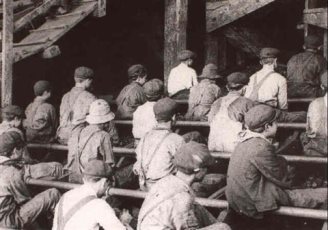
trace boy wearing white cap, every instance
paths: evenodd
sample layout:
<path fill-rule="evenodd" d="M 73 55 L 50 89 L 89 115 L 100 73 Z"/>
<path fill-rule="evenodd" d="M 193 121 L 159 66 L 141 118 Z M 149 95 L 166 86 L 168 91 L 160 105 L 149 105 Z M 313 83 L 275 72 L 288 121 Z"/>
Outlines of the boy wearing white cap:
<path fill-rule="evenodd" d="M 106 131 L 110 123 L 114 118 L 115 116 L 113 112 L 111 112 L 110 108 L 107 102 L 101 99 L 99 99 L 90 104 L 89 115 L 86 116 L 86 120 L 89 124 L 88 126 L 81 128 L 77 128 L 72 131 L 72 135 L 68 142 L 68 164 L 64 167 L 71 171 L 69 182 L 82 183 L 82 175 L 85 166 L 88 161 L 95 159 L 103 160 L 106 164 L 114 164 L 114 159 L 112 146 L 110 134 Z"/>

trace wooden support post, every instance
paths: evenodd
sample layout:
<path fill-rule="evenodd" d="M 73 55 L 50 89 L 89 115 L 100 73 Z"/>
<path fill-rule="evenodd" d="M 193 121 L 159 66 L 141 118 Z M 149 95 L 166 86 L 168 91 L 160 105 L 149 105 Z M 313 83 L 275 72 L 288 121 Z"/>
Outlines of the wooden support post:
<path fill-rule="evenodd" d="M 220 70 L 224 70 L 226 69 L 228 64 L 227 47 L 227 40 L 224 34 L 223 33 L 219 33 L 217 37 L 218 51 L 218 59 L 217 63 L 219 71 Z"/>
<path fill-rule="evenodd" d="M 164 74 L 165 92 L 167 92 L 167 88 L 168 78 L 170 71 L 176 64 L 177 59 L 177 55 L 179 51 L 186 49 L 186 39 L 187 27 L 188 5 L 188 0 L 165 0 L 165 11 L 164 34 Z"/>
<path fill-rule="evenodd" d="M 219 51 L 218 44 L 218 40 L 217 36 L 213 33 L 208 33 L 206 34 L 205 47 L 205 64 L 212 63 L 217 65 L 218 63 L 218 55 Z"/>
<path fill-rule="evenodd" d="M 328 50 L 327 52 L 328 46 L 328 31 L 326 28 L 324 31 L 324 39 L 323 48 L 324 56 L 326 59 L 327 61 L 328 59 L 328 53 L 327 55 Z"/>
<path fill-rule="evenodd" d="M 2 38 L 2 61 L 1 84 L 1 106 L 3 107 L 7 105 L 12 103 L 12 90 L 13 78 L 12 74 L 13 66 L 13 0 L 3 0 L 3 28 L 2 33 L 3 31 Z"/>

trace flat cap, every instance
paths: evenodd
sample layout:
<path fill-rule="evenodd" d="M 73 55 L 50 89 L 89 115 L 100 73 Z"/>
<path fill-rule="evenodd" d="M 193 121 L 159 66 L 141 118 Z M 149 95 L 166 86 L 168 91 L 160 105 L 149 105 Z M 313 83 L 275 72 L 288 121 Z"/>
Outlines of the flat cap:
<path fill-rule="evenodd" d="M 74 78 L 87 79 L 93 79 L 94 77 L 94 71 L 90 68 L 82 66 L 80 67 L 79 67 L 75 69 Z"/>
<path fill-rule="evenodd" d="M 144 91 L 146 95 L 147 98 L 152 100 L 156 100 L 163 94 L 164 86 L 164 82 L 158 79 L 151 79 L 143 85 Z"/>
<path fill-rule="evenodd" d="M 9 105 L 5 107 L 2 110 L 2 116 L 4 119 L 7 118 L 11 118 L 11 119 L 15 117 L 18 117 L 23 118 L 25 116 L 24 111 L 21 109 L 22 108 L 16 105 Z"/>
<path fill-rule="evenodd" d="M 260 52 L 260 57 L 261 59 L 268 58 L 274 58 L 278 57 L 280 51 L 278 49 L 274 48 L 262 48 Z"/>
<path fill-rule="evenodd" d="M 321 39 L 317 36 L 313 35 L 309 35 L 304 38 L 304 46 L 307 48 L 311 48 L 315 49 L 321 46 L 322 44 L 322 39 Z"/>
<path fill-rule="evenodd" d="M 113 170 L 110 165 L 100 160 L 91 160 L 86 164 L 85 169 L 83 173 L 85 175 L 96 177 L 102 177 L 107 178 L 112 176 L 113 172 Z"/>
<path fill-rule="evenodd" d="M 211 155 L 206 145 L 192 141 L 182 145 L 178 150 L 174 156 L 173 162 L 176 167 L 181 171 L 187 174 L 190 174 L 195 173 L 199 171 L 199 169 L 207 167 L 215 163 L 214 159 Z"/>
<path fill-rule="evenodd" d="M 183 50 L 179 52 L 178 55 L 178 60 L 183 61 L 184 61 L 188 59 L 194 59 L 196 58 L 196 54 L 193 52 L 189 50 Z"/>
<path fill-rule="evenodd" d="M 322 85 L 327 88 L 327 69 L 325 72 L 321 74 L 320 79 Z"/>
<path fill-rule="evenodd" d="M 261 104 L 254 107 L 249 110 L 245 115 L 245 123 L 249 130 L 254 130 L 262 127 L 266 124 L 273 122 L 277 119 L 278 114 L 275 109 L 267 105 L 265 105 Z"/>
<path fill-rule="evenodd" d="M 39 81 L 37 81 L 34 85 L 33 90 L 34 88 L 34 93 L 36 96 L 40 96 L 46 91 L 50 91 L 52 89 L 51 85 L 49 81 L 41 80 Z"/>
<path fill-rule="evenodd" d="M 240 72 L 235 72 L 228 75 L 227 80 L 227 82 L 231 85 L 247 85 L 249 81 L 249 76 L 248 78 L 247 74 Z"/>
<path fill-rule="evenodd" d="M 130 77 L 134 77 L 143 76 L 147 74 L 147 70 L 144 66 L 140 64 L 135 64 L 137 65 L 133 65 L 129 67 L 127 73 L 128 71 L 128 76 Z"/>
<path fill-rule="evenodd" d="M 218 74 L 218 67 L 214 64 L 210 63 L 206 65 L 205 65 L 202 71 L 202 73 L 199 77 L 199 78 L 203 79 L 207 78 L 205 79 L 217 79 L 222 77 L 219 75 Z"/>
<path fill-rule="evenodd" d="M 153 109 L 154 111 L 155 117 L 157 121 L 162 121 L 166 122 L 172 119 L 172 118 L 176 113 L 177 107 L 177 103 L 172 99 L 168 97 L 166 97 L 161 99 L 156 102 Z"/>
<path fill-rule="evenodd" d="M 23 139 L 22 138 L 21 134 L 17 133 L 19 132 L 9 131 L 11 132 L 6 132 L 1 135 L 0 136 L 0 156 L 10 156 L 14 148 L 20 148 L 26 145 Z"/>

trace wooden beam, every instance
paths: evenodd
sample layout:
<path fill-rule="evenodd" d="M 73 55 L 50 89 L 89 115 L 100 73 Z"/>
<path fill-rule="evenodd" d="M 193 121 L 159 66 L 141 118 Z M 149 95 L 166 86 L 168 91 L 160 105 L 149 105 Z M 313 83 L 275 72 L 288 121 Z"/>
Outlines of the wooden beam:
<path fill-rule="evenodd" d="M 328 30 L 325 30 L 324 33 L 324 37 L 323 41 L 324 39 L 323 48 L 324 56 L 326 59 L 327 61 L 328 59 L 328 54 L 327 56 L 328 49 L 327 51 L 328 47 Z"/>
<path fill-rule="evenodd" d="M 219 50 L 218 37 L 213 33 L 207 33 L 205 39 L 205 64 L 212 63 L 218 65 L 218 56 Z"/>
<path fill-rule="evenodd" d="M 164 76 L 165 90 L 167 93 L 167 86 L 168 76 L 171 70 L 177 63 L 177 53 L 182 50 L 186 49 L 187 45 L 186 44 L 187 23 L 188 9 L 188 4 L 189 0 L 165 0 L 165 11 L 164 34 Z"/>
<path fill-rule="evenodd" d="M 39 16 L 46 13 L 52 6 L 57 5 L 59 4 L 59 0 L 47 0 L 47 1 L 20 19 L 16 22 L 15 23 L 14 27 L 14 31 L 17 32 L 24 28 L 24 27 L 34 19 Z"/>
<path fill-rule="evenodd" d="M 236 0 L 228 0 L 230 1 L 206 2 L 206 22 L 207 32 L 211 32 L 240 18 L 271 3 L 276 0 L 256 0 L 256 4 L 254 1 Z"/>
<path fill-rule="evenodd" d="M 327 14 L 327 8 L 316 8 L 314 9 L 305 9 L 303 13 L 303 21 L 304 23 L 320 27 L 326 29 L 328 29 L 328 24 L 327 19 L 328 21 Z"/>
<path fill-rule="evenodd" d="M 3 28 L 2 33 L 3 31 L 2 38 L 2 62 L 1 85 L 1 106 L 3 107 L 12 103 L 12 95 L 13 75 L 12 77 L 13 69 L 13 0 L 3 0 Z"/>

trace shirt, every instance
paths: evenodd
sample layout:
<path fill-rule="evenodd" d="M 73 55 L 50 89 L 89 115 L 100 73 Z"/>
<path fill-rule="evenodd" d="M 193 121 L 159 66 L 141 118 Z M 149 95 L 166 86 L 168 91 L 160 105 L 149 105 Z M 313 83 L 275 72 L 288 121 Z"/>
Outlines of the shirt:
<path fill-rule="evenodd" d="M 134 166 L 137 171 L 148 168 L 145 177 L 149 180 L 156 181 L 172 173 L 175 169 L 172 160 L 176 152 L 184 142 L 184 139 L 180 135 L 173 133 L 169 130 L 165 129 L 155 128 L 146 134 L 140 141 L 136 149 L 137 161 Z M 170 133 L 164 140 L 160 145 L 160 142 L 164 136 L 168 134 Z M 155 153 L 154 152 L 159 145 L 159 147 Z M 154 153 L 154 157 L 152 157 Z"/>
<path fill-rule="evenodd" d="M 156 103 L 157 102 L 151 102 L 149 101 L 144 104 L 138 107 L 136 111 L 133 113 L 133 117 L 132 124 L 133 124 L 132 131 L 134 138 L 140 139 L 148 132 L 154 128 L 157 124 L 153 108 Z"/>
<path fill-rule="evenodd" d="M 144 104 L 147 100 L 147 99 L 142 86 L 139 83 L 135 82 L 131 82 L 130 84 L 124 87 L 116 99 L 117 107 L 116 117 L 118 118 L 125 119 L 131 119 L 133 116 L 133 114 L 140 105 Z"/>
<path fill-rule="evenodd" d="M 322 138 L 327 138 L 327 92 L 324 97 L 318 98 L 311 102 L 309 106 L 307 117 L 307 135 L 311 138 L 319 137 Z"/>
<path fill-rule="evenodd" d="M 287 82 L 285 78 L 281 75 L 279 73 L 273 72 L 263 83 L 261 87 L 259 88 L 258 93 L 258 97 L 257 101 L 264 103 L 276 108 L 283 109 L 288 109 L 287 98 Z M 261 70 L 251 76 L 247 87 L 246 88 L 245 97 L 250 98 L 253 91 L 255 81 L 256 79 L 258 84 L 267 74 L 273 71 L 272 67 L 265 66 Z"/>
<path fill-rule="evenodd" d="M 83 123 L 85 120 L 86 116 L 89 112 L 89 108 L 92 102 L 96 100 L 96 97 L 92 94 L 84 89 L 80 87 L 73 87 L 70 91 L 63 96 L 60 107 L 60 126 L 65 127 L 72 125 L 70 124 L 75 124 L 75 125 Z"/>
<path fill-rule="evenodd" d="M 13 166 L 2 165 L 6 161 L 10 159 L 0 155 L 0 227 L 9 228 L 14 228 L 14 229 L 23 227 L 23 222 L 19 215 L 19 210 L 20 204 L 24 203 L 32 198 L 30 194 L 23 179 L 23 175 L 22 170 L 16 168 Z"/>
<path fill-rule="evenodd" d="M 170 96 L 171 96 L 182 90 L 186 89 L 190 89 L 193 85 L 194 86 L 198 84 L 197 77 L 197 75 L 194 69 L 190 68 L 190 67 L 183 63 L 182 63 L 177 66 L 171 70 L 168 79 L 168 92 Z"/>
<path fill-rule="evenodd" d="M 287 163 L 285 159 L 275 154 L 275 148 L 265 137 L 259 134 L 248 130 L 240 134 L 240 142 L 236 147 L 230 159 L 228 168 L 227 179 L 226 196 L 230 207 L 237 212 L 253 218 L 263 218 L 263 212 L 271 211 L 277 209 L 281 203 L 288 204 L 289 200 L 288 195 L 283 189 L 290 189 L 290 183 L 288 180 L 287 171 Z"/>
<path fill-rule="evenodd" d="M 188 103 L 188 110 L 186 116 L 185 116 L 187 120 L 207 120 L 207 115 L 213 102 L 221 95 L 221 91 L 219 87 L 207 79 L 203 79 L 198 85 L 194 86 L 190 89 L 190 93 Z"/>
<path fill-rule="evenodd" d="M 160 230 L 173 229 L 177 230 L 192 229 L 198 229 L 202 227 L 196 216 L 195 209 L 195 196 L 190 186 L 179 178 L 173 175 L 169 175 L 156 183 L 147 195 L 142 205 L 138 218 L 138 230 Z"/>
<path fill-rule="evenodd" d="M 65 225 L 64 230 L 71 230 L 75 229 L 84 230 L 97 230 L 101 227 L 105 230 L 124 230 L 126 229 L 116 216 L 114 211 L 105 200 L 97 198 L 90 201 L 78 210 Z M 89 185 L 85 184 L 77 188 L 69 191 L 65 193 L 61 199 L 63 199 L 63 215 L 65 216 L 70 209 L 78 202 L 84 198 L 88 196 L 96 196 L 95 192 Z M 55 209 L 55 213 L 52 230 L 58 230 L 58 204 Z"/>
<path fill-rule="evenodd" d="M 50 142 L 54 140 L 56 134 L 56 130 L 58 126 L 58 117 L 55 110 L 54 106 L 38 98 L 34 98 L 36 99 L 30 104 L 28 106 L 25 111 L 26 117 L 24 124 L 26 128 L 26 137 L 28 142 L 38 142 L 45 143 Z"/>
<path fill-rule="evenodd" d="M 303 98 L 312 97 L 317 97 L 322 95 L 322 90 L 320 86 L 320 76 L 322 72 L 326 70 L 327 66 L 327 62 L 323 56 L 313 52 L 306 50 L 306 51 L 295 55 L 288 61 L 287 65 L 287 69 L 288 93 L 289 97 L 299 97 Z"/>
<path fill-rule="evenodd" d="M 88 125 L 88 126 L 80 128 L 73 129 L 72 135 L 68 142 L 68 158 L 66 167 L 72 171 L 77 174 L 81 174 L 81 169 L 83 173 L 84 166 L 91 160 L 96 159 L 102 160 L 109 164 L 114 164 L 114 158 L 112 146 L 110 136 L 107 132 L 102 130 L 96 125 Z M 80 159 L 77 163 L 76 159 Z"/>

